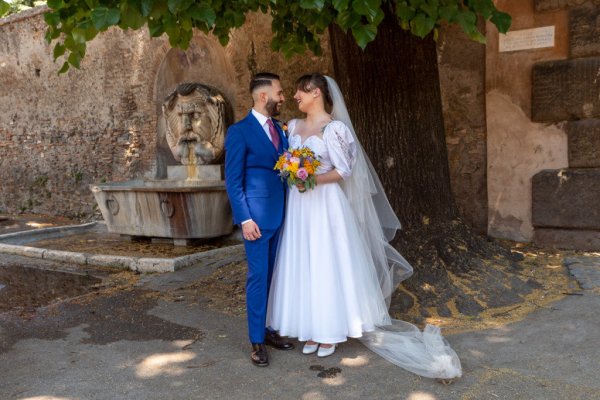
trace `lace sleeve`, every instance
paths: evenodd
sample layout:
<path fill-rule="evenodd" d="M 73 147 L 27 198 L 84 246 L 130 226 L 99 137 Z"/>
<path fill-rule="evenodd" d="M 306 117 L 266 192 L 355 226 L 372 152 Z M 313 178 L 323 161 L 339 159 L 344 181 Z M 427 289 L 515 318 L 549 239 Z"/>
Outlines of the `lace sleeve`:
<path fill-rule="evenodd" d="M 339 121 L 332 121 L 325 129 L 323 136 L 328 148 L 330 158 L 335 169 L 341 175 L 344 180 L 351 176 L 353 167 L 356 160 L 356 146 L 353 138 L 347 126 L 343 123 Z"/>

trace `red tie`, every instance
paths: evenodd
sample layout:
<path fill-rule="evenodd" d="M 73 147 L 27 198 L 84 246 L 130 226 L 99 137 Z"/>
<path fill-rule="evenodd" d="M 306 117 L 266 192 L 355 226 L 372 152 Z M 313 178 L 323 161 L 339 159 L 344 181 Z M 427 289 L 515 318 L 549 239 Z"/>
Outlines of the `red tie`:
<path fill-rule="evenodd" d="M 269 126 L 269 131 L 271 139 L 272 142 L 276 150 L 278 150 L 280 140 L 279 135 L 276 129 L 272 120 L 268 118 L 267 123 Z"/>

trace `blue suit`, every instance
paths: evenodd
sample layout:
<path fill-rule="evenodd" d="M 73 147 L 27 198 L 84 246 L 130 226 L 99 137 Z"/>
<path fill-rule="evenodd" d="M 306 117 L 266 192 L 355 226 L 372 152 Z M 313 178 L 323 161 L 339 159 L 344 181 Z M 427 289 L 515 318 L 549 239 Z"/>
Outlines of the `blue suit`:
<path fill-rule="evenodd" d="M 279 150 L 275 148 L 256 118 L 250 113 L 247 117 L 228 128 L 225 144 L 225 183 L 233 213 L 234 223 L 238 224 L 251 218 L 258 226 L 262 235 L 260 239 L 253 241 L 245 240 L 245 247 L 248 263 L 248 271 L 246 287 L 246 300 L 250 343 L 263 343 L 266 329 L 266 314 L 269 290 L 274 265 L 280 230 L 284 217 L 286 186 L 273 168 L 279 156 L 288 145 L 286 137 L 276 123 L 275 125 L 280 137 Z"/>

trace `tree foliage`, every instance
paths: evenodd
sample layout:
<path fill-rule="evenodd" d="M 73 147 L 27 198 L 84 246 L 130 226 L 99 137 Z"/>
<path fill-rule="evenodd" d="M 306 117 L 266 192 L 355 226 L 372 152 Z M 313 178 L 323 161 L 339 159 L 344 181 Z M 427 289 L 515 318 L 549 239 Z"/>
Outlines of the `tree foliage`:
<path fill-rule="evenodd" d="M 0 17 L 3 16 L 19 13 L 19 12 L 38 6 L 45 5 L 47 1 L 43 0 L 12 0 L 8 2 L 4 0 L 0 0 Z"/>
<path fill-rule="evenodd" d="M 319 36 L 332 24 L 336 24 L 345 32 L 350 31 L 359 46 L 364 49 L 377 35 L 377 28 L 383 19 L 386 6 L 396 15 L 400 27 L 420 37 L 424 37 L 433 32 L 437 37 L 437 28 L 446 23 L 457 24 L 473 39 L 484 43 L 485 38 L 477 28 L 478 16 L 493 22 L 500 32 L 506 32 L 511 24 L 511 16 L 497 9 L 492 0 L 303 0 L 296 1 L 278 0 L 240 0 L 234 1 L 210 0 L 48 0 L 47 4 L 52 9 L 44 17 L 48 27 L 45 38 L 50 42 L 55 41 L 54 58 L 65 57 L 61 72 L 73 66 L 78 68 L 86 50 L 86 43 L 91 40 L 99 33 L 113 26 L 136 30 L 146 25 L 151 37 L 157 37 L 166 33 L 172 46 L 186 49 L 192 37 L 194 29 L 215 35 L 223 45 L 227 44 L 230 31 L 243 25 L 248 12 L 257 11 L 271 14 L 273 35 L 271 48 L 288 56 L 310 50 L 318 55 L 321 51 Z M 5 2 L 0 0 L 0 12 Z"/>

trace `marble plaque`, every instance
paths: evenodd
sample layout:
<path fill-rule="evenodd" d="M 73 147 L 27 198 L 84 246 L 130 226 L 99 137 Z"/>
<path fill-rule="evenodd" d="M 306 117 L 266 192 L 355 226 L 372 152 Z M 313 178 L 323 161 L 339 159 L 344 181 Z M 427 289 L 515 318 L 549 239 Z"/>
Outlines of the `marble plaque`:
<path fill-rule="evenodd" d="M 555 39 L 555 26 L 546 26 L 548 27 L 543 27 L 514 31 L 510 31 L 506 34 L 499 34 L 499 52 L 505 52 L 543 48 L 554 47 Z"/>

